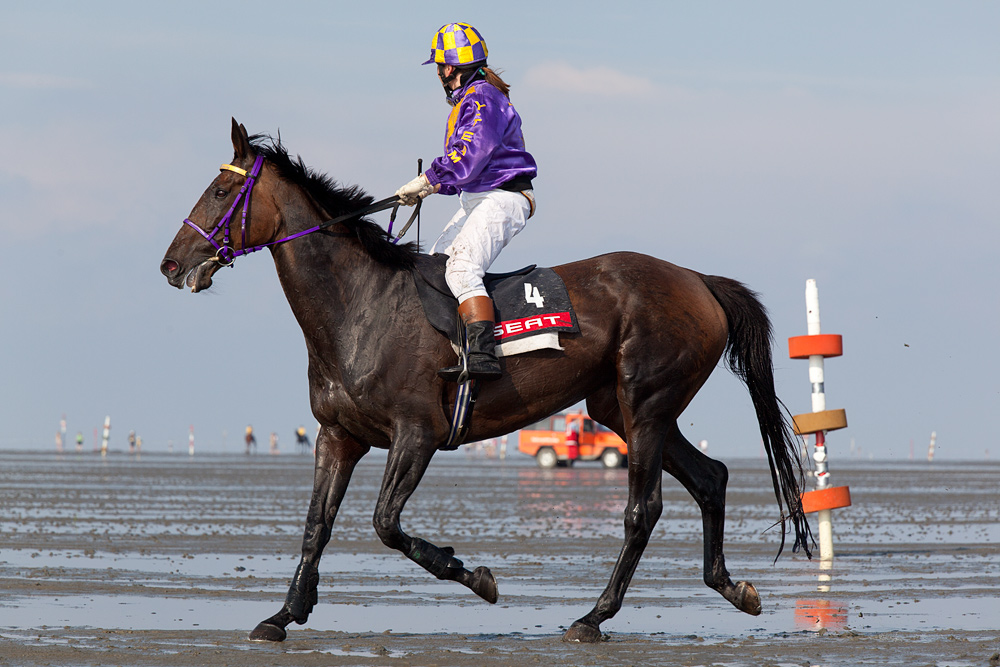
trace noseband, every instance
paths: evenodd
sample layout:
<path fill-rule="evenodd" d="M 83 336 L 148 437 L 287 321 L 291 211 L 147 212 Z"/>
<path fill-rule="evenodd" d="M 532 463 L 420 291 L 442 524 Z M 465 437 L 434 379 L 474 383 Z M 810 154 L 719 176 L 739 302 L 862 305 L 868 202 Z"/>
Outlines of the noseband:
<path fill-rule="evenodd" d="M 387 235 L 393 244 L 399 241 L 419 214 L 422 200 L 418 201 L 412 214 L 405 226 L 394 239 L 391 234 L 392 228 L 400 203 L 399 198 L 394 195 L 357 211 L 340 216 L 278 240 L 248 247 L 246 243 L 246 225 L 252 190 L 260 174 L 264 159 L 258 154 L 250 171 L 228 164 L 221 165 L 220 170 L 229 170 L 241 175 L 246 179 L 229 210 L 209 233 L 187 218 L 182 221 L 211 243 L 217 251 L 216 256 L 211 259 L 224 266 L 232 266 L 236 257 L 244 255 L 303 236 L 338 223 L 392 208 Z M 241 224 L 241 246 L 238 250 L 230 245 L 230 230 L 231 220 L 242 198 L 244 199 Z M 218 243 L 214 238 L 221 229 L 223 233 L 222 244 Z"/>

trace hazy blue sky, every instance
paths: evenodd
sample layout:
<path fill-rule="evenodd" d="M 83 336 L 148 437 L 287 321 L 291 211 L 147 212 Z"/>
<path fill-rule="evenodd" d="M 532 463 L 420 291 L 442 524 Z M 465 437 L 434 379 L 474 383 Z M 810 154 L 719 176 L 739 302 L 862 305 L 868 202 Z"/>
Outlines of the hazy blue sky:
<path fill-rule="evenodd" d="M 314 427 L 307 400 L 305 348 L 266 252 L 217 274 L 213 292 L 195 295 L 169 287 L 157 269 L 164 251 L 201 192 L 231 155 L 230 116 L 254 132 L 276 133 L 310 165 L 381 199 L 413 175 L 417 156 L 430 161 L 440 149 L 447 109 L 432 69 L 420 65 L 440 24 L 470 21 L 486 36 L 493 66 L 503 69 L 539 168 L 537 216 L 501 257 L 497 271 L 531 263 L 551 265 L 616 249 L 639 250 L 706 273 L 735 277 L 760 292 L 773 317 L 778 391 L 793 413 L 811 411 L 806 362 L 787 360 L 787 337 L 805 333 L 805 279 L 818 279 L 824 332 L 844 334 L 845 356 L 826 362 L 828 407 L 846 409 L 850 428 L 829 435 L 833 472 L 853 440 L 863 457 L 924 457 L 931 431 L 937 431 L 940 459 L 999 457 L 992 418 L 1000 412 L 996 263 L 1000 238 L 1000 4 L 995 2 L 485 3 L 50 2 L 33 0 L 0 7 L 0 261 L 7 278 L 0 287 L 0 448 L 51 447 L 61 414 L 91 442 L 93 429 L 111 414 L 114 448 L 135 428 L 151 451 L 183 443 L 193 423 L 200 448 L 237 451 L 244 425 L 278 433 L 288 451 L 298 424 Z M 749 397 L 740 382 L 720 367 L 683 417 L 683 431 L 721 458 L 758 455 L 760 445 Z M 431 241 L 457 204 L 439 195 L 424 208 L 422 241 Z"/>

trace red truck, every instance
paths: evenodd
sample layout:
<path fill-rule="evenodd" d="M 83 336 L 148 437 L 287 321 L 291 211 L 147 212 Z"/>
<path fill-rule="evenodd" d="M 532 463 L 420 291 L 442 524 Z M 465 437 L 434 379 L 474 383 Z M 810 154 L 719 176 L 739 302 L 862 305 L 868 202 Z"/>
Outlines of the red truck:
<path fill-rule="evenodd" d="M 575 460 L 592 461 L 600 460 L 605 467 L 611 468 L 624 467 L 627 462 L 627 447 L 625 442 L 614 433 L 596 422 L 585 413 L 556 414 L 519 431 L 518 451 L 534 457 L 539 467 L 550 468 L 559 465 L 572 465 Z M 572 431 L 578 434 L 578 446 L 567 442 L 567 433 Z"/>

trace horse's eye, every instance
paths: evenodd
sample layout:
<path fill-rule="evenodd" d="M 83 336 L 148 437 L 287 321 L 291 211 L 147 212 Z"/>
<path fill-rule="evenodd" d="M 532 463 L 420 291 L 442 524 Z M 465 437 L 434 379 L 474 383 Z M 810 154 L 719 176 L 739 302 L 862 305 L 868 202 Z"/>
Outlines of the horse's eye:
<path fill-rule="evenodd" d="M 220 188 L 214 192 L 216 198 L 222 198 L 226 197 L 229 193 L 225 190 Z"/>

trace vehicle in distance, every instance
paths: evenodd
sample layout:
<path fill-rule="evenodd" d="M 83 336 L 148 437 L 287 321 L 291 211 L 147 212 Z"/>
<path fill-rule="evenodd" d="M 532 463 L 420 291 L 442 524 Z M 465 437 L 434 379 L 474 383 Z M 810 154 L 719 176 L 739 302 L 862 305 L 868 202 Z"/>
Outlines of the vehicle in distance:
<path fill-rule="evenodd" d="M 582 413 L 566 414 L 556 414 L 520 430 L 519 435 L 518 450 L 526 455 L 533 456 L 540 467 L 548 468 L 571 465 L 576 461 L 599 461 L 607 468 L 624 467 L 627 463 L 627 444 L 613 432 Z M 578 437 L 578 445 L 574 446 L 571 439 L 567 443 L 567 434 L 574 430 Z"/>

